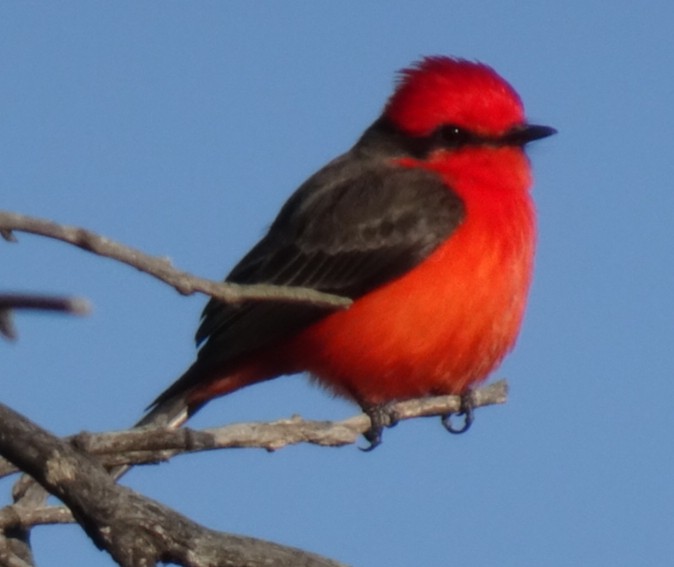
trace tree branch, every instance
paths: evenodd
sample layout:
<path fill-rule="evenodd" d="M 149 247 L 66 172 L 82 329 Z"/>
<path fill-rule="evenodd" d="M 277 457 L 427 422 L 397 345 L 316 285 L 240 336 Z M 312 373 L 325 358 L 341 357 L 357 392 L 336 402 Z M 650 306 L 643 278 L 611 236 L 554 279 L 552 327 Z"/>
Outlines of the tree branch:
<path fill-rule="evenodd" d="M 77 521 L 98 547 L 105 550 L 123 567 L 141 567 L 152 566 L 159 562 L 174 563 L 188 567 L 210 567 L 220 565 L 244 565 L 248 567 L 278 566 L 339 567 L 339 563 L 299 550 L 247 537 L 236 536 L 207 529 L 157 502 L 138 494 L 126 487 L 117 485 L 104 468 L 92 458 L 66 442 L 52 435 L 4 405 L 0 404 L 0 454 L 28 473 L 46 489 L 66 504 Z M 13 564 L 17 566 L 22 565 L 17 558 Z M 5 551 L 0 545 L 0 554 Z"/>
<path fill-rule="evenodd" d="M 168 460 L 177 455 L 228 448 L 259 448 L 273 451 L 292 445 L 303 443 L 325 446 L 337 447 L 356 443 L 361 435 L 370 428 L 370 418 L 365 414 L 360 414 L 338 422 L 304 420 L 298 416 L 269 423 L 241 423 L 203 430 L 156 428 L 142 428 L 102 433 L 82 433 L 65 439 L 80 449 L 96 457 L 103 464 L 108 467 L 154 463 Z M 440 396 L 399 402 L 389 407 L 398 421 L 423 417 L 437 417 L 460 411 L 462 399 L 458 396 Z M 474 408 L 507 402 L 507 381 L 501 380 L 471 392 Z M 17 468 L 7 462 L 0 461 L 0 478 L 18 472 Z"/>
<path fill-rule="evenodd" d="M 350 299 L 305 288 L 261 284 L 241 285 L 228 282 L 222 283 L 194 276 L 173 267 L 169 259 L 150 256 L 138 250 L 121 244 L 83 228 L 61 225 L 51 221 L 0 210 L 0 232 L 7 240 L 16 242 L 12 231 L 20 231 L 43 236 L 71 244 L 94 254 L 116 260 L 163 281 L 185 296 L 199 292 L 228 303 L 234 303 L 248 300 L 265 301 L 277 301 L 307 303 L 330 310 L 347 307 L 352 303 Z"/>

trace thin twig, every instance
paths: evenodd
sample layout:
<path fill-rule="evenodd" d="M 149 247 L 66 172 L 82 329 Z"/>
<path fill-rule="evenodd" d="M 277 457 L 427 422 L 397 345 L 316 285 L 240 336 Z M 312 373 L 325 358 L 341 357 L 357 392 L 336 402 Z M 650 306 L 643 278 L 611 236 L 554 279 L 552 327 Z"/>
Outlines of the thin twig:
<path fill-rule="evenodd" d="M 0 293 L 0 310 L 7 309 L 24 309 L 50 311 L 55 311 L 78 315 L 85 315 L 89 313 L 91 309 L 91 305 L 86 299 L 75 297 L 71 297 L 18 293 Z"/>
<path fill-rule="evenodd" d="M 11 340 L 16 339 L 17 335 L 12 316 L 15 309 L 30 310 L 52 311 L 78 315 L 84 315 L 89 313 L 91 309 L 90 303 L 85 299 L 81 298 L 46 295 L 10 293 L 0 294 L 0 335 Z"/>
<path fill-rule="evenodd" d="M 329 309 L 346 308 L 352 303 L 350 299 L 305 288 L 261 284 L 247 285 L 240 285 L 232 283 L 221 283 L 198 277 L 174 268 L 169 259 L 151 256 L 140 251 L 109 239 L 83 228 L 63 225 L 44 219 L 40 219 L 6 211 L 0 211 L 0 233 L 9 241 L 14 230 L 43 236 L 71 244 L 89 252 L 121 262 L 150 275 L 170 285 L 183 295 L 190 295 L 198 292 L 226 302 L 233 303 L 249 300 L 309 303 L 314 306 Z"/>
<path fill-rule="evenodd" d="M 363 413 L 338 422 L 305 420 L 299 417 L 294 417 L 269 423 L 258 422 L 233 424 L 221 427 L 201 430 L 189 429 L 145 428 L 103 433 L 81 433 L 67 439 L 82 450 L 97 457 L 105 466 L 136 465 L 166 461 L 177 455 L 227 448 L 258 448 L 273 451 L 292 445 L 304 443 L 325 446 L 337 447 L 356 443 L 360 435 L 370 428 L 370 418 Z M 457 396 L 439 396 L 400 402 L 391 406 L 391 410 L 399 421 L 423 417 L 443 416 L 460 410 L 461 398 Z M 473 407 L 477 408 L 482 406 L 505 403 L 507 399 L 507 381 L 501 380 L 472 392 Z M 18 472 L 16 468 L 6 461 L 0 461 L 0 478 Z"/>
<path fill-rule="evenodd" d="M 0 510 L 0 532 L 4 531 L 9 528 L 20 528 L 24 529 L 38 525 L 57 524 L 67 524 L 75 522 L 71 512 L 66 506 L 51 506 L 46 504 L 40 507 L 20 506 L 6 506 Z"/>

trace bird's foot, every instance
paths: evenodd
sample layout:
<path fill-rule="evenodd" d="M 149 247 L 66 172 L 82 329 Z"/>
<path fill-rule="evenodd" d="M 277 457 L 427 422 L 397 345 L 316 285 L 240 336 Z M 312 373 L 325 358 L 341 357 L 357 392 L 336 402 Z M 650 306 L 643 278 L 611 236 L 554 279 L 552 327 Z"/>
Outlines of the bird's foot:
<path fill-rule="evenodd" d="M 467 392 L 461 395 L 461 401 L 460 410 L 457 412 L 451 412 L 441 417 L 441 421 L 446 430 L 453 434 L 458 434 L 465 433 L 471 426 L 474 420 L 474 403 L 472 395 L 472 391 L 468 390 Z M 455 416 L 459 417 L 463 416 L 463 422 L 458 426 L 453 423 L 451 419 Z"/>
<path fill-rule="evenodd" d="M 398 417 L 393 407 L 394 403 L 386 403 L 367 407 L 363 409 L 370 419 L 371 425 L 369 429 L 363 434 L 365 438 L 369 443 L 369 447 L 359 448 L 363 451 L 368 452 L 372 450 L 382 443 L 382 436 L 384 428 L 394 427 L 398 422 Z"/>

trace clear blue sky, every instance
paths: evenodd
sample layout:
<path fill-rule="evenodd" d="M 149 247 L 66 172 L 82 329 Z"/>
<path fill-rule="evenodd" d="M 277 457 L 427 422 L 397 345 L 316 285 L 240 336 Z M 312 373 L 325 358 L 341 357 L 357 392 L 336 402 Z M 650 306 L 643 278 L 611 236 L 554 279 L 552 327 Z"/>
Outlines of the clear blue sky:
<path fill-rule="evenodd" d="M 519 345 L 496 375 L 509 378 L 512 397 L 506 406 L 479 411 L 473 430 L 460 437 L 447 435 L 436 420 L 406 423 L 386 433 L 384 445 L 369 455 L 354 449 L 291 448 L 274 454 L 251 450 L 191 456 L 129 474 L 125 482 L 212 527 L 302 547 L 360 567 L 472 566 L 529 567 L 670 565 L 674 554 L 674 472 L 671 433 L 674 429 L 674 268 L 673 255 L 674 9 L 671 2 L 583 2 L 125 2 L 3 3 L 0 9 L 0 207 L 87 227 L 171 260 L 184 269 L 219 280 L 261 234 L 282 202 L 300 182 L 329 159 L 348 148 L 380 110 L 391 88 L 394 72 L 424 54 L 453 54 L 490 63 L 520 91 L 531 120 L 557 127 L 560 135 L 531 146 L 540 234 L 535 283 Z M 20 235 L 20 245 L 0 244 L 0 289 L 83 294 L 96 308 L 88 319 L 32 315 L 18 316 L 19 343 L 0 342 L 1 399 L 58 434 L 124 428 L 136 420 L 145 405 L 192 361 L 192 337 L 204 299 L 186 298 L 134 271 L 56 242 Z M 199 426 L 284 417 L 296 413 L 319 419 L 346 417 L 355 410 L 295 377 L 257 386 L 213 403 L 193 423 Z M 47 527 L 34 532 L 38 565 L 112 565 L 74 527 Z"/>

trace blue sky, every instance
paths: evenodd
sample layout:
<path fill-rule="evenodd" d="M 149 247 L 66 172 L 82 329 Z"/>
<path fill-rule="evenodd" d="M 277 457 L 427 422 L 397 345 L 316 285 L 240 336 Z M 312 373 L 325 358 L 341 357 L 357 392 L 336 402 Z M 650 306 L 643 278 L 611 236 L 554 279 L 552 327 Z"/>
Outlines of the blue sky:
<path fill-rule="evenodd" d="M 170 464 L 134 471 L 123 481 L 213 528 L 256 536 L 304 548 L 362 567 L 469 565 L 475 566 L 670 565 L 674 550 L 674 471 L 670 435 L 674 425 L 674 316 L 672 247 L 674 94 L 674 10 L 669 2 L 508 2 L 307 2 L 126 2 L 4 3 L 0 8 L 0 207 L 90 228 L 154 254 L 169 256 L 178 267 L 219 280 L 258 238 L 292 190 L 329 159 L 347 149 L 378 114 L 390 91 L 395 71 L 426 54 L 450 54 L 489 62 L 519 90 L 531 121 L 558 127 L 559 135 L 531 146 L 540 232 L 535 282 L 522 335 L 515 351 L 494 376 L 509 378 L 512 396 L 507 406 L 480 410 L 472 431 L 460 437 L 447 435 L 435 419 L 408 423 L 386 433 L 384 445 L 368 455 L 351 447 L 337 450 L 299 447 L 276 452 L 234 451 L 180 458 Z M 32 315 L 18 316 L 19 342 L 0 342 L 2 400 L 58 434 L 123 428 L 134 422 L 148 402 L 182 372 L 194 356 L 192 337 L 204 299 L 186 298 L 130 269 L 54 242 L 19 234 L 20 245 L 0 244 L 1 289 L 77 294 L 91 299 L 95 310 L 87 319 Z M 212 403 L 193 422 L 201 426 L 301 415 L 322 420 L 350 416 L 355 410 L 294 376 L 258 386 Z M 41 565 L 113 565 L 75 527 L 46 527 L 34 532 L 35 555 Z"/>

